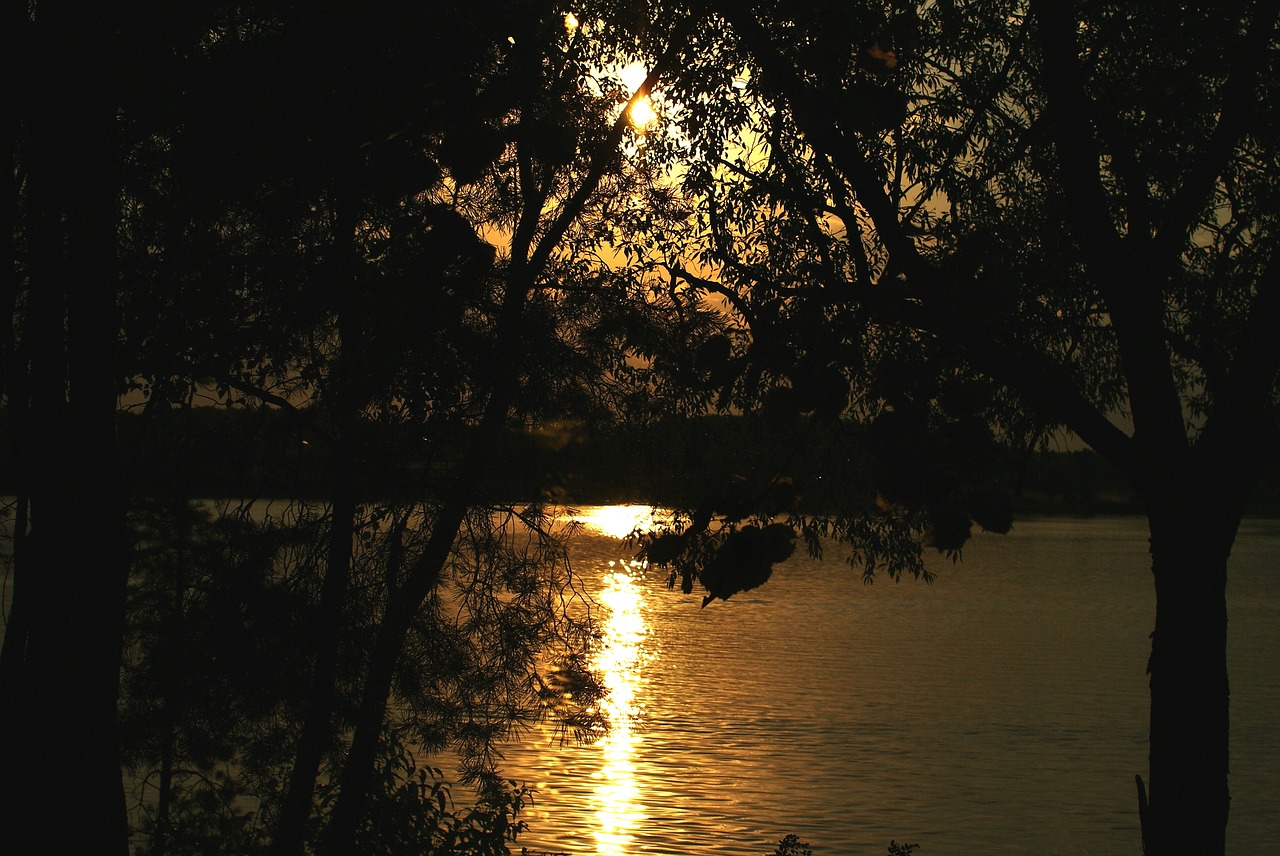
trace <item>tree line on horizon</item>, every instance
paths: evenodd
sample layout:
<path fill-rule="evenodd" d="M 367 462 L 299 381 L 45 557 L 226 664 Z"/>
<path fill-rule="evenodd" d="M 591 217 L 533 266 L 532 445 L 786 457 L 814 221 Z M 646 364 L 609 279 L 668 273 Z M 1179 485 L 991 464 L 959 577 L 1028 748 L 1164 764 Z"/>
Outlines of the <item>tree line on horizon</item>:
<path fill-rule="evenodd" d="M 505 431 L 493 453 L 492 494 L 518 501 L 532 496 L 564 505 L 644 504 L 688 508 L 708 493 L 734 483 L 755 483 L 778 476 L 779 449 L 789 458 L 791 478 L 800 482 L 796 508 L 811 512 L 829 512 L 846 504 L 867 504 L 874 496 L 873 463 L 865 426 L 850 422 L 810 423 L 803 419 L 784 424 L 749 415 L 686 417 L 654 424 L 589 426 L 568 422 Z M 193 497 L 204 500 L 235 500 L 300 495 L 321 501 L 327 498 L 328 450 L 287 412 L 276 408 L 197 407 L 185 411 L 180 420 L 149 424 L 132 411 L 122 411 L 116 430 L 127 469 L 138 474 L 133 484 L 135 502 L 166 493 L 172 471 L 179 470 Z M 1142 512 L 1122 474 L 1089 449 L 1008 450 L 998 467 L 1018 513 L 1135 514 Z M 393 425 L 377 442 L 382 450 L 376 462 L 367 462 L 359 490 L 365 499 L 388 499 L 419 476 L 425 464 L 419 446 Z M 1274 513 L 1274 476 L 1266 473 L 1248 513 L 1268 516 Z M 13 473 L 0 466 L 0 493 L 12 493 Z M 13 460 L 12 442 L 0 435 L 0 459 Z"/>
<path fill-rule="evenodd" d="M 503 852 L 519 829 L 524 791 L 503 781 L 495 750 L 526 721 L 547 716 L 588 739 L 603 729 L 585 660 L 594 628 L 550 598 L 568 573 L 546 472 L 504 485 L 502 466 L 542 462 L 519 444 L 566 419 L 624 437 L 649 490 L 673 492 L 677 523 L 641 539 L 647 559 L 710 600 L 761 584 L 797 539 L 836 538 L 866 574 L 924 575 L 922 550 L 960 551 L 975 526 L 1004 532 L 1012 523 L 1017 461 L 1067 429 L 1124 481 L 1150 526 L 1157 619 L 1152 637 L 1150 758 L 1134 795 L 1146 854 L 1223 854 L 1229 809 L 1225 575 L 1236 528 L 1275 462 L 1280 260 L 1275 251 L 1280 123 L 1275 3 L 832 2 L 587 0 L 572 10 L 536 0 L 476 4 L 378 1 L 341 9 L 217 2 L 81 7 L 44 0 L 4 7 L 5 268 L 0 278 L 0 406 L 12 489 L 9 599 L 0 659 L 0 811 L 11 835 L 62 852 Z M 265 518 L 246 503 L 207 513 L 195 505 L 212 462 L 188 426 L 210 392 L 218 405 L 275 423 L 253 455 L 278 442 L 278 464 L 302 462 Z M 688 441 L 713 484 L 687 484 L 652 430 L 701 431 L 729 412 L 792 429 L 746 473 Z M 814 459 L 854 463 L 864 480 L 839 510 L 799 513 Z M 422 747 L 456 750 L 482 798 L 471 812 L 446 810 L 443 785 L 415 760 Z M 260 475 L 245 459 L 221 467 L 229 492 L 251 499 Z M 647 99 L 660 121 L 638 128 L 630 112 Z M 370 473 L 394 473 L 394 490 L 369 491 Z M 638 90 L 619 71 L 635 61 L 648 71 Z M 583 451 L 553 431 L 535 443 Z M 166 454 L 133 457 L 139 437 Z M 278 661 L 284 681 L 254 664 Z"/>

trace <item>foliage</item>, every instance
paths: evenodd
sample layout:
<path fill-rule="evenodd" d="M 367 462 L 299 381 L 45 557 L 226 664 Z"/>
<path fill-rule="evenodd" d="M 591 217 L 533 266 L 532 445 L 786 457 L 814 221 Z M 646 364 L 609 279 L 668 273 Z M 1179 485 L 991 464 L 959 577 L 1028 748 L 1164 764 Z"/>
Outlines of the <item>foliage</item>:
<path fill-rule="evenodd" d="M 793 834 L 789 834 L 780 840 L 774 853 L 772 856 L 812 856 L 813 852 L 807 843 L 802 843 L 797 835 Z"/>
<path fill-rule="evenodd" d="M 976 523 L 999 531 L 1009 526 L 1008 503 L 982 473 L 982 458 L 994 442 L 1030 451 L 1065 426 L 1127 476 L 1151 521 L 1153 567 L 1161 613 L 1152 642 L 1152 775 L 1164 777 L 1162 809 L 1142 812 L 1150 852 L 1222 852 L 1227 812 L 1226 561 L 1242 509 L 1277 446 L 1277 352 L 1265 342 L 1278 317 L 1274 232 L 1280 210 L 1266 180 L 1280 149 L 1276 120 L 1276 8 L 1270 4 L 1209 5 L 1003 2 L 786 4 L 710 3 L 704 35 L 717 46 L 694 61 L 723 71 L 714 91 L 698 89 L 710 76 L 689 75 L 681 123 L 693 157 L 681 174 L 688 244 L 658 261 L 686 302 L 720 299 L 736 321 L 728 344 L 706 349 L 718 407 L 830 418 L 845 414 L 880 425 L 878 488 L 887 509 L 922 515 L 935 547 L 954 554 Z"/>
<path fill-rule="evenodd" d="M 194 771 L 183 770 L 169 795 L 170 804 L 165 817 L 158 816 L 151 805 L 141 805 L 138 810 L 141 817 L 134 828 L 134 835 L 141 839 L 132 849 L 133 856 L 158 856 L 162 854 L 213 856 L 251 856 L 268 852 L 270 838 L 257 811 L 247 807 L 243 795 L 243 784 L 237 781 L 223 768 Z"/>
<path fill-rule="evenodd" d="M 718 489 L 686 497 L 672 528 L 637 537 L 644 554 L 687 591 L 700 579 L 710 601 L 763 585 L 799 537 L 811 553 L 837 537 L 862 573 L 923 576 L 922 541 L 955 558 L 975 524 L 999 532 L 1011 525 L 1004 450 L 1031 451 L 1066 426 L 1128 477 L 1151 518 L 1161 602 L 1216 603 L 1235 525 L 1276 439 L 1276 263 L 1277 60 L 1274 4 L 1053 4 L 1012 0 L 913 3 L 583 3 L 575 28 L 551 2 L 417 4 L 381 1 L 338 9 L 213 3 L 60 17 L 40 2 L 7 23 L 18 97 L 5 100 L 7 270 L 0 282 L 5 418 L 16 426 L 15 588 L 34 600 L 6 628 L 4 721 L 40 733 L 38 687 L 114 694 L 122 628 L 127 626 L 123 716 L 131 764 L 160 781 L 155 842 L 179 812 L 207 811 L 201 831 L 226 821 L 231 790 L 251 792 L 286 853 L 320 840 L 312 793 L 322 773 L 338 784 L 324 818 L 339 850 L 364 827 L 366 790 L 388 810 L 437 793 L 396 753 L 378 763 L 388 725 L 418 745 L 462 747 L 470 781 L 497 783 L 494 746 L 549 707 L 557 680 L 582 690 L 553 712 L 590 737 L 597 690 L 578 673 L 592 628 L 565 615 L 557 595 L 572 585 L 561 536 L 537 496 L 489 496 L 487 477 L 508 430 L 564 421 L 644 427 L 695 414 L 751 414 L 807 443 L 845 421 L 865 424 L 876 490 L 821 518 L 801 512 L 800 493 L 821 467 L 786 450 Z M 249 503 L 208 520 L 191 513 L 182 442 L 164 463 L 165 506 L 143 510 L 129 607 L 111 405 L 123 394 L 159 422 L 202 402 L 285 411 L 293 425 L 277 436 L 289 512 L 250 523 Z M 1159 621 L 1152 672 L 1155 701 L 1153 762 L 1211 732 L 1216 759 L 1155 786 L 1151 816 L 1169 829 L 1205 802 L 1226 822 L 1226 665 L 1182 679 L 1193 647 L 1220 648 L 1215 624 L 1189 608 Z M 87 576 L 66 551 L 79 503 L 103 497 L 104 514 L 80 525 L 101 539 L 113 572 Z M 642 132 L 626 119 L 632 95 L 617 69 L 641 60 L 663 123 Z M 70 731 L 117 743 L 109 704 L 53 704 Z M 28 639 L 77 621 L 96 641 L 55 665 Z M 116 778 L 108 757 L 85 806 L 110 817 Z M 20 796 L 41 766 L 31 752 L 4 783 Z M 262 671 L 268 650 L 289 677 L 275 684 Z M 252 498 L 259 482 L 228 488 Z"/>
<path fill-rule="evenodd" d="M 229 853 L 246 834 L 264 838 L 275 819 L 292 758 L 287 752 L 307 691 L 304 663 L 316 627 L 327 519 L 305 503 L 278 513 L 229 506 L 216 516 L 195 506 L 157 507 L 138 519 L 141 544 L 134 583 L 121 715 L 128 763 L 138 787 L 139 832 L 182 852 L 199 830 L 224 831 Z M 486 852 L 479 830 L 520 831 L 501 818 L 514 816 L 526 794 L 510 790 L 494 771 L 499 744 L 531 722 L 551 713 L 583 737 L 603 730 L 596 677 L 578 668 L 572 697 L 547 686 L 557 665 L 582 663 L 594 636 L 593 625 L 570 618 L 562 596 L 575 587 L 555 520 L 536 509 L 475 509 L 438 588 L 418 612 L 391 700 L 393 713 L 373 791 L 374 816 L 401 811 L 415 800 L 443 799 L 443 785 L 421 791 L 430 770 L 418 767 L 404 740 L 420 751 L 454 751 L 463 759 L 464 782 L 479 784 L 489 802 L 447 824 L 403 833 L 452 841 L 458 852 Z M 358 668 L 376 633 L 384 590 L 424 549 L 425 530 L 404 525 L 424 510 L 369 508 L 361 521 L 341 673 L 339 711 L 355 710 Z M 335 736 L 330 763 L 340 762 L 342 745 Z M 329 787 L 321 807 L 331 804 L 338 791 Z"/>
<path fill-rule="evenodd" d="M 384 737 L 376 787 L 371 791 L 370 805 L 356 839 L 359 852 L 430 856 L 508 856 L 508 846 L 526 826 L 517 817 L 530 796 L 530 791 L 509 781 L 485 790 L 479 803 L 463 810 L 453 809 L 451 790 L 439 769 L 421 765 L 393 731 L 388 731 Z M 334 793 L 331 786 L 320 788 L 319 809 L 321 817 L 331 808 Z"/>
<path fill-rule="evenodd" d="M 552 418 L 611 419 L 633 403 L 632 360 L 663 337 L 668 309 L 645 278 L 616 277 L 598 247 L 612 210 L 656 183 L 618 109 L 628 96 L 608 67 L 613 43 L 568 30 L 554 5 L 518 1 L 491 8 L 386 4 L 317 15 L 287 8 L 245 7 L 203 28 L 150 99 L 131 104 L 120 236 L 123 371 L 146 420 L 181 438 L 181 412 L 202 399 L 237 408 L 279 408 L 293 420 L 269 484 L 296 505 L 258 521 L 271 542 L 251 560 L 239 558 L 211 532 L 261 512 L 251 503 L 226 509 L 220 522 L 154 525 L 155 555 L 137 565 L 126 704 L 138 771 L 156 770 L 166 812 L 178 787 L 172 771 L 221 728 L 224 742 L 207 750 L 207 764 L 234 770 L 281 851 L 361 833 L 366 793 L 409 792 L 368 775 L 386 725 L 423 747 L 460 752 L 465 782 L 497 788 L 497 745 L 535 719 L 550 715 L 585 740 L 601 733 L 600 688 L 581 666 L 593 629 L 564 611 L 574 589 L 558 525 L 540 506 L 496 506 L 484 478 L 506 429 Z M 252 650 L 278 636 L 290 679 L 258 696 Z M 224 683 L 192 688 L 180 668 L 205 655 L 244 666 Z M 162 470 L 178 516 L 193 488 L 180 441 Z M 336 782 L 321 816 L 308 796 L 321 777 Z M 247 499 L 259 488 L 256 480 L 224 488 Z M 708 329 L 714 315 L 694 310 L 685 322 Z M 208 630 L 224 619 L 235 632 L 211 641 Z M 576 690 L 568 698 L 552 686 L 568 675 Z M 216 686 L 222 695 L 202 713 L 199 701 Z M 242 576 L 255 581 L 241 590 L 221 591 Z"/>

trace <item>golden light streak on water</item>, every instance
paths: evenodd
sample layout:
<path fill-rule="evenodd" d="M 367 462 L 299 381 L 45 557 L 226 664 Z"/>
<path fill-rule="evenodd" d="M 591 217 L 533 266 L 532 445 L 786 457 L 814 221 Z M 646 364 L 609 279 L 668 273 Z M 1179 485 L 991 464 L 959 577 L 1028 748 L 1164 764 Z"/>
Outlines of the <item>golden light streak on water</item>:
<path fill-rule="evenodd" d="M 654 525 L 651 507 L 638 505 L 615 505 L 582 509 L 576 519 L 587 525 L 591 530 L 607 536 L 619 539 L 625 538 L 637 527 L 648 528 Z"/>
<path fill-rule="evenodd" d="M 620 856 L 633 852 L 634 830 L 646 820 L 639 798 L 634 755 L 640 740 L 636 727 L 643 712 L 643 690 L 644 640 L 649 630 L 643 613 L 644 597 L 639 578 L 642 567 L 640 562 L 609 563 L 611 570 L 605 575 L 598 599 L 609 611 L 595 663 L 609 692 L 603 704 L 610 723 L 610 731 L 601 744 L 603 762 L 594 786 L 597 852 L 606 856 Z"/>

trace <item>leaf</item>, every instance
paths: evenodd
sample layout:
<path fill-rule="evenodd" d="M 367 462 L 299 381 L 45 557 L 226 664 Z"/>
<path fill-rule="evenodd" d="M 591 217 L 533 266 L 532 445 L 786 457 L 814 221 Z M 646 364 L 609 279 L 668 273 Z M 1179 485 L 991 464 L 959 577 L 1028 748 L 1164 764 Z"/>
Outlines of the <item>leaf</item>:
<path fill-rule="evenodd" d="M 653 565 L 665 565 L 670 563 L 680 556 L 688 546 L 689 540 L 684 534 L 667 533 L 649 543 L 640 551 L 639 556 Z"/>
<path fill-rule="evenodd" d="M 1007 493 L 990 489 L 976 489 L 969 496 L 969 515 L 984 531 L 1002 534 L 1006 534 L 1011 530 L 1013 522 L 1013 514 L 1012 499 Z"/>
<path fill-rule="evenodd" d="M 481 180 L 489 166 L 502 154 L 505 144 L 502 131 L 486 123 L 476 123 L 453 128 L 446 133 L 438 151 L 438 157 L 458 185 L 472 184 Z"/>
<path fill-rule="evenodd" d="M 701 581 L 708 592 L 702 603 L 703 608 L 715 599 L 727 600 L 735 594 L 756 588 L 764 584 L 771 576 L 773 565 L 788 558 L 794 550 L 794 531 L 786 524 L 772 524 L 766 527 L 747 526 L 730 534 L 701 573 Z"/>
<path fill-rule="evenodd" d="M 930 544 L 940 552 L 953 553 L 962 549 L 971 536 L 971 522 L 968 514 L 964 508 L 953 502 L 944 500 L 930 505 L 927 511 L 930 527 L 928 538 Z"/>

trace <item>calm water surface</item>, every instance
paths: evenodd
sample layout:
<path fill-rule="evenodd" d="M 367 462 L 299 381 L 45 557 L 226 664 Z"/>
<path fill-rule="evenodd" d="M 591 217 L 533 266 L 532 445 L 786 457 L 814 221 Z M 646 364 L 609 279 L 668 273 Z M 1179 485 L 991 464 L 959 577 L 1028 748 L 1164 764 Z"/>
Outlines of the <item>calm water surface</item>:
<path fill-rule="evenodd" d="M 766 854 L 786 833 L 797 833 L 820 856 L 884 853 L 890 839 L 921 843 L 919 854 L 1135 854 L 1140 852 L 1133 774 L 1146 771 L 1147 695 L 1144 672 L 1154 611 L 1143 519 L 1025 520 L 1008 536 L 977 536 L 956 565 L 939 558 L 937 583 L 879 581 L 868 587 L 835 550 L 819 562 L 799 556 L 778 567 L 766 587 L 700 609 L 700 596 L 667 591 L 662 571 L 638 568 L 609 529 L 610 510 L 583 509 L 602 526 L 577 540 L 573 559 L 608 617 L 608 636 L 598 664 L 611 688 L 612 734 L 593 746 L 561 745 L 549 727 L 508 750 L 505 773 L 538 789 L 523 846 L 581 854 Z M 1233 804 L 1228 853 L 1269 853 L 1280 841 L 1280 676 L 1275 657 L 1280 630 L 1280 522 L 1247 521 L 1233 555 L 1230 578 Z"/>

